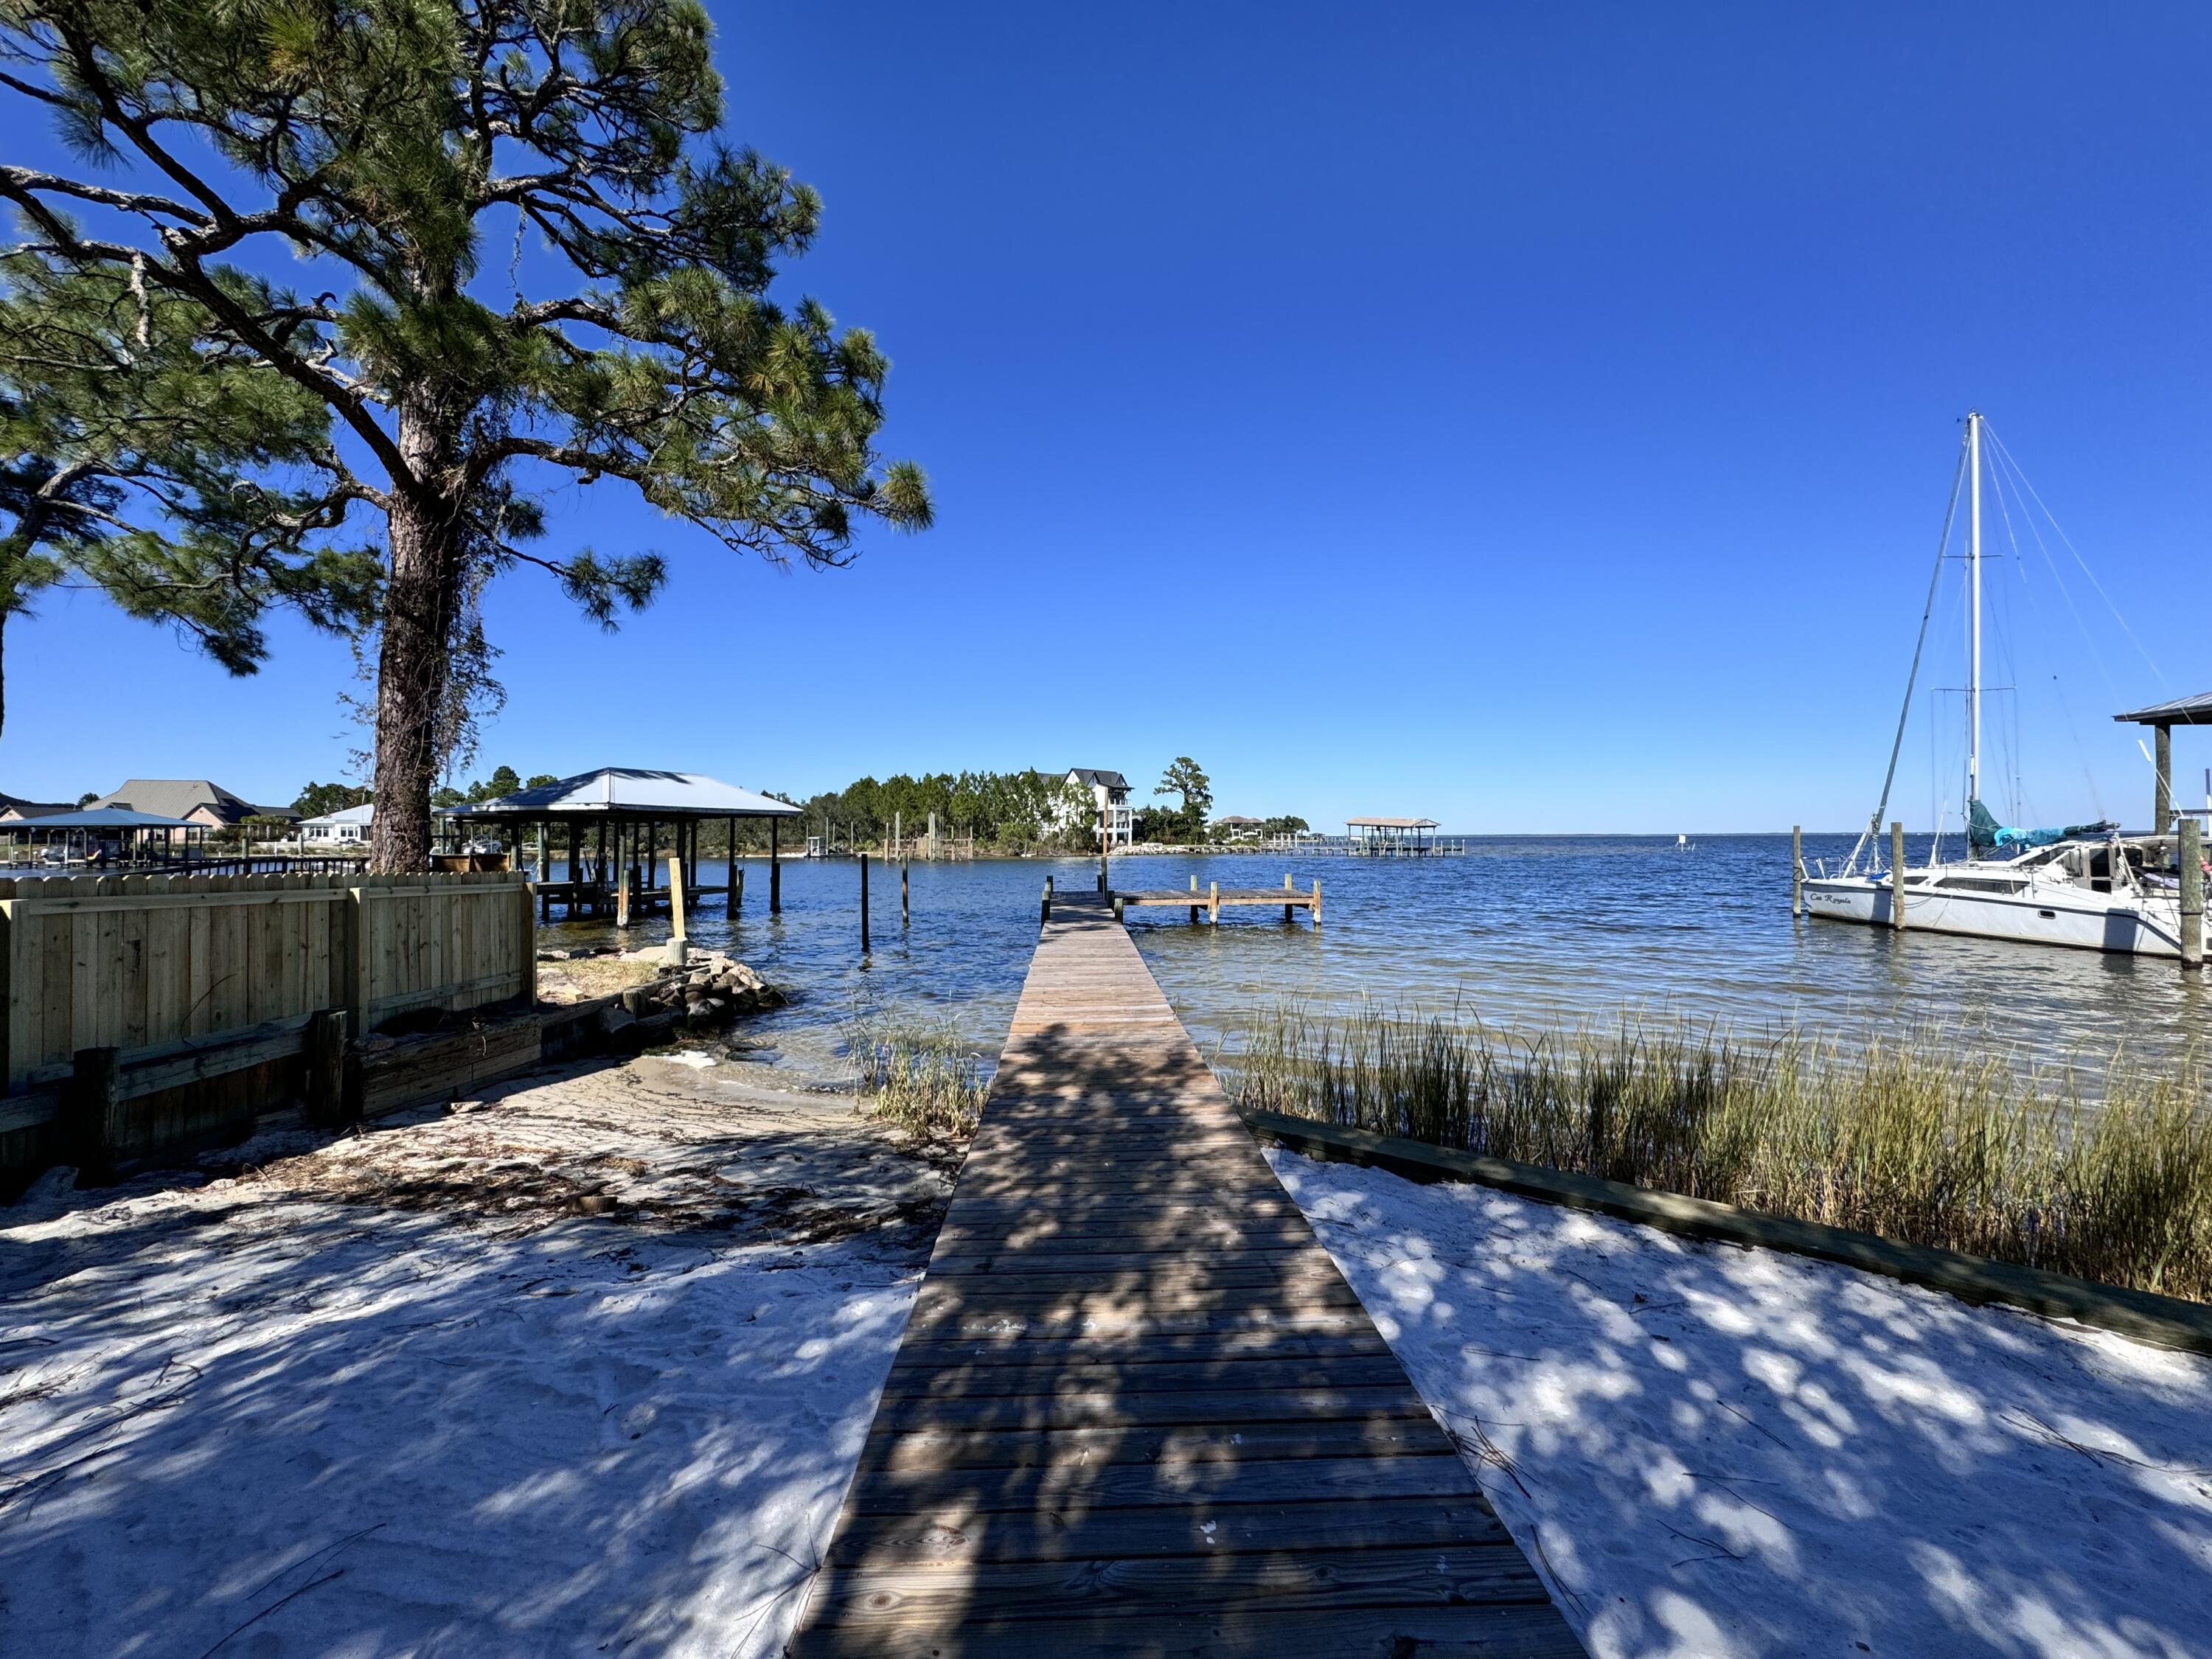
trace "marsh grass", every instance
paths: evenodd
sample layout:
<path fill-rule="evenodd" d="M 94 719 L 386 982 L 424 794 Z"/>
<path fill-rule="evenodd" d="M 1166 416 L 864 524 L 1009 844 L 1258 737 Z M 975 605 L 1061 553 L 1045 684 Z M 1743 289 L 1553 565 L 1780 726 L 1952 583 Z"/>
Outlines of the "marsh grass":
<path fill-rule="evenodd" d="M 937 1025 L 890 1022 L 864 1015 L 848 1022 L 845 1037 L 863 1110 L 921 1138 L 964 1139 L 974 1132 L 988 1087 L 981 1060 L 949 1022 Z"/>
<path fill-rule="evenodd" d="M 1468 1017 L 1365 1012 L 1331 1018 L 1284 1006 L 1250 1020 L 1223 1063 L 1242 1104 L 1640 1185 L 2197 1300 L 2212 1299 L 2212 1125 L 2202 1068 L 2194 1059 L 2153 1074 L 2118 1060 L 2103 1073 L 2100 1099 L 2085 1102 L 2070 1073 L 2023 1072 L 2001 1057 L 1969 1055 L 1937 1031 L 1851 1048 L 1791 1030 L 1753 1039 L 1685 1023 L 1626 1018 L 1615 1024 L 1524 1032 L 1492 1030 Z"/>

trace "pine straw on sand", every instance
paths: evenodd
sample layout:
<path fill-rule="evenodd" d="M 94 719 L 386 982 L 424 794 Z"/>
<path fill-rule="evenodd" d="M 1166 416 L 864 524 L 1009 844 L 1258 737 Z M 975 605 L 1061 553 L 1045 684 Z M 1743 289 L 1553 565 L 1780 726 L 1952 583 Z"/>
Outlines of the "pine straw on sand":
<path fill-rule="evenodd" d="M 2086 1102 L 2071 1074 L 2021 1070 L 2002 1056 L 1969 1054 L 1931 1032 L 1850 1048 L 1792 1029 L 1754 1038 L 1711 1027 L 1626 1018 L 1612 1025 L 1504 1032 L 1468 1018 L 1364 1012 L 1332 1018 L 1285 1006 L 1249 1019 L 1222 1064 L 1242 1104 L 1585 1174 L 2175 1296 L 2212 1301 L 2212 1124 L 2203 1070 L 2194 1058 L 2155 1073 L 2118 1060 L 2103 1074 L 2100 1098 Z"/>

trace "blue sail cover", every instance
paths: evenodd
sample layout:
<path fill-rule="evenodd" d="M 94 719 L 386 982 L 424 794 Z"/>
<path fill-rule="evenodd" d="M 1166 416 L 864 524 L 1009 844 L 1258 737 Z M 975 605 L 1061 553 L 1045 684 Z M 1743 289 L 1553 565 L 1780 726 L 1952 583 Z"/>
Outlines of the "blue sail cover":
<path fill-rule="evenodd" d="M 2030 830 L 2000 825 L 1978 799 L 1972 804 L 1968 824 L 1970 848 L 1975 853 L 2006 848 L 2027 849 L 2051 845 L 2067 840 L 2107 834 L 2118 827 L 2113 821 L 2105 820 L 2085 824 Z"/>

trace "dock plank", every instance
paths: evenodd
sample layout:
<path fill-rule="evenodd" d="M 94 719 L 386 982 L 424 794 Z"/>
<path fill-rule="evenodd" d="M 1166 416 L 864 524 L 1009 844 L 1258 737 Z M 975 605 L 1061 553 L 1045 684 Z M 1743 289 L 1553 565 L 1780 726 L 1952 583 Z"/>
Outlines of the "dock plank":
<path fill-rule="evenodd" d="M 796 1659 L 858 1654 L 958 1659 L 1000 1655 L 1318 1656 L 1430 1651 L 1564 1659 L 1583 1651 L 1375 1326 L 1261 1157 L 1103 896 L 1054 899 L 987 1104 L 790 1654 Z M 1307 896 L 1238 891 L 1221 902 L 1297 902 Z"/>

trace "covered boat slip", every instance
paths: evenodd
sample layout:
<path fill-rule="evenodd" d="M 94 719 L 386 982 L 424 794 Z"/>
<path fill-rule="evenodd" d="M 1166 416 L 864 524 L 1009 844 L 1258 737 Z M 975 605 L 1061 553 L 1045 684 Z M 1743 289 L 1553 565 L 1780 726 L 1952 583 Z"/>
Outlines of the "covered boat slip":
<path fill-rule="evenodd" d="M 1056 898 L 1034 957 L 993 1089 L 791 1654 L 797 1659 L 980 1659 L 980 1656 L 1238 1655 L 1321 1659 L 1420 1652 L 1577 1656 L 1583 1650 L 1295 1204 L 1285 1193 L 1101 896 Z"/>
<path fill-rule="evenodd" d="M 698 774 L 635 768 L 605 768 L 453 811 L 457 824 L 481 822 L 507 829 L 520 849 L 533 847 L 541 919 L 558 903 L 570 915 L 611 915 L 620 923 L 667 901 L 671 887 L 664 860 L 674 859 L 687 902 L 706 893 L 727 893 L 733 910 L 742 890 L 743 874 L 735 872 L 727 884 L 704 884 L 696 877 L 701 824 L 725 821 L 733 854 L 740 820 L 765 819 L 769 826 L 769 908 L 780 910 L 780 823 L 800 816 L 795 805 Z"/>

